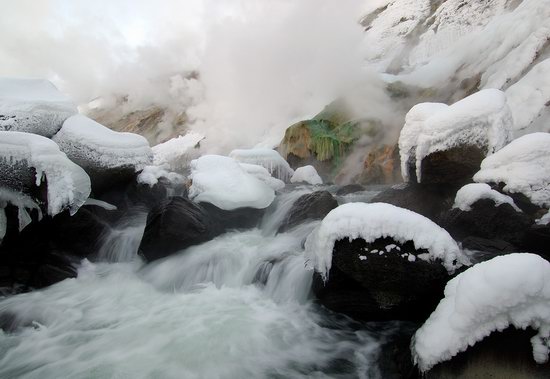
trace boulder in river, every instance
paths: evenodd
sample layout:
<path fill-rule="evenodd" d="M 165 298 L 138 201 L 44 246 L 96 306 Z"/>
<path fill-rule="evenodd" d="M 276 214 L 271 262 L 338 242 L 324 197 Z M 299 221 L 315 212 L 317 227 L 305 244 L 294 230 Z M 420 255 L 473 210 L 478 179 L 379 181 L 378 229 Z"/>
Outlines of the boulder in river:
<path fill-rule="evenodd" d="M 330 211 L 338 206 L 336 199 L 327 191 L 316 191 L 309 194 L 303 195 L 296 200 L 285 219 L 279 228 L 279 232 L 283 232 L 294 227 L 307 220 L 315 220 L 324 218 Z"/>

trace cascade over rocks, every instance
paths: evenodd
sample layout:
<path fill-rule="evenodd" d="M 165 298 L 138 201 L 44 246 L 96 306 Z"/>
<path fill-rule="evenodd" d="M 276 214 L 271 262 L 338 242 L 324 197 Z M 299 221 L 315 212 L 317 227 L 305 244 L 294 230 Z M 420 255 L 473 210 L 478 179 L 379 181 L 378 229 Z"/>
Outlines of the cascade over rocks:
<path fill-rule="evenodd" d="M 316 191 L 312 193 L 303 195 L 297 199 L 288 213 L 285 219 L 279 228 L 278 232 L 281 233 L 294 227 L 307 220 L 316 220 L 324 218 L 330 211 L 338 206 L 336 199 L 327 191 Z"/>

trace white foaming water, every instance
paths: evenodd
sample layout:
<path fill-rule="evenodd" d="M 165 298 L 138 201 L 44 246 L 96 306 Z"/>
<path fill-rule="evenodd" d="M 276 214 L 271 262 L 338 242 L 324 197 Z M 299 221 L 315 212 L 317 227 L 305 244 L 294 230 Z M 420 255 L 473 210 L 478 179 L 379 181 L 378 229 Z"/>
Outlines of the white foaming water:
<path fill-rule="evenodd" d="M 329 315 L 309 300 L 312 272 L 305 269 L 303 241 L 317 222 L 302 224 L 287 233 L 275 235 L 275 223 L 271 223 L 271 232 L 261 229 L 228 233 L 213 240 L 148 265 L 140 261 L 94 264 L 84 260 L 76 279 L 68 279 L 43 290 L 9 297 L 0 301 L 0 318 L 6 331 L 0 331 L 0 378 L 183 378 L 375 378 L 380 376 L 374 364 L 380 346 L 373 334 L 361 330 L 350 321 Z M 126 250 L 122 255 L 105 254 L 112 260 L 128 260 L 130 251 L 136 252 L 131 243 L 123 243 L 137 226 L 131 223 L 125 228 L 117 228 L 105 242 L 102 251 Z M 301 193 L 285 196 L 279 204 L 286 209 Z M 268 218 L 281 217 L 276 207 Z"/>
<path fill-rule="evenodd" d="M 147 218 L 147 211 L 139 209 L 133 211 L 124 217 L 114 226 L 110 228 L 102 238 L 101 244 L 98 250 L 98 259 L 103 261 L 114 262 L 128 262 L 136 259 L 139 246 L 145 229 Z"/>

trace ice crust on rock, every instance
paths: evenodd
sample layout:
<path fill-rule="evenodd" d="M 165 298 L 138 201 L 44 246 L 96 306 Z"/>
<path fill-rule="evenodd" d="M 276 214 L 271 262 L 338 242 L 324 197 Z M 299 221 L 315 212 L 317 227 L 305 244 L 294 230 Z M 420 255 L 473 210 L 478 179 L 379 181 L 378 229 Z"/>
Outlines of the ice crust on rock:
<path fill-rule="evenodd" d="M 502 91 L 494 89 L 486 89 L 471 95 L 449 106 L 435 103 L 421 103 L 412 108 L 406 116 L 406 121 L 399 138 L 400 155 L 402 167 L 402 174 L 405 181 L 409 181 L 408 164 L 413 156 L 416 163 L 416 172 L 417 180 L 421 181 L 421 163 L 424 158 L 433 153 L 464 145 L 486 147 L 487 153 L 491 154 L 503 147 L 512 137 L 512 116 L 506 101 L 506 96 Z"/>
<path fill-rule="evenodd" d="M 207 202 L 212 204 L 223 210 L 233 210 L 238 208 L 249 207 L 259 209 L 263 209 L 269 206 L 273 201 L 275 197 L 274 189 L 254 175 L 250 174 L 235 160 L 229 157 L 214 155 L 205 155 L 191 162 L 191 174 L 192 184 L 189 190 L 189 198 L 196 202 Z"/>
<path fill-rule="evenodd" d="M 16 131 L 36 134 L 51 138 L 61 127 L 64 121 L 69 117 L 77 113 L 77 107 L 66 97 L 49 81 L 38 79 L 28 79 L 0 78 L 0 131 Z"/>
<path fill-rule="evenodd" d="M 281 190 L 285 187 L 285 183 L 282 180 L 272 177 L 268 170 L 261 166 L 253 164 L 241 163 L 240 162 L 240 166 L 249 174 L 253 175 L 259 180 L 265 183 L 275 191 Z"/>
<path fill-rule="evenodd" d="M 258 165 L 267 169 L 271 175 L 285 182 L 288 182 L 294 173 L 294 172 L 285 159 L 275 150 L 267 148 L 255 148 L 253 149 L 237 149 L 232 151 L 228 156 L 239 162 Z"/>
<path fill-rule="evenodd" d="M 368 242 L 373 242 L 380 238 L 389 237 L 400 243 L 412 241 L 416 249 L 426 249 L 429 253 L 418 255 L 420 259 L 431 261 L 439 259 L 449 272 L 453 272 L 457 267 L 468 263 L 467 259 L 460 250 L 457 244 L 447 232 L 427 218 L 412 211 L 384 203 L 347 203 L 335 208 L 325 217 L 321 223 L 308 237 L 305 244 L 306 248 L 306 254 L 313 267 L 317 271 L 326 279 L 331 268 L 333 247 L 336 241 L 344 238 L 353 239 L 361 238 Z"/>
<path fill-rule="evenodd" d="M 296 169 L 293 175 L 290 179 L 290 183 L 299 183 L 304 182 L 312 185 L 316 185 L 323 184 L 322 178 L 318 174 L 315 168 L 310 165 L 300 167 Z"/>
<path fill-rule="evenodd" d="M 195 148 L 204 138 L 203 134 L 195 133 L 189 133 L 185 135 L 173 138 L 165 142 L 152 147 L 152 151 L 154 155 L 153 162 L 156 166 L 168 165 L 169 169 L 174 171 L 181 172 L 186 168 L 191 160 L 196 158 L 199 150 Z"/>
<path fill-rule="evenodd" d="M 185 179 L 183 176 L 177 173 L 170 171 L 168 165 L 159 166 L 152 165 L 148 166 L 145 166 L 141 172 L 136 179 L 139 184 L 145 184 L 152 187 L 158 183 L 160 178 L 163 177 L 172 183 L 183 183 Z"/>
<path fill-rule="evenodd" d="M 149 144 L 145 138 L 137 134 L 116 132 L 102 125 L 83 115 L 75 115 L 65 121 L 62 128 L 53 138 L 63 152 L 71 159 L 85 168 L 93 168 L 98 170 L 105 169 L 132 168 L 136 171 L 140 171 L 146 166 L 151 164 L 153 155 Z"/>
<path fill-rule="evenodd" d="M 416 333 L 412 344 L 415 360 L 422 371 L 427 371 L 437 363 L 448 360 L 489 335 L 494 331 L 501 331 L 511 326 L 521 329 L 531 327 L 539 331 L 531 340 L 534 358 L 537 363 L 547 362 L 550 346 L 550 263 L 538 255 L 517 253 L 498 257 L 475 265 L 448 282 L 445 291 L 445 296 L 431 316 Z"/>
<path fill-rule="evenodd" d="M 516 211 L 521 212 L 521 210 L 517 207 L 512 198 L 497 191 L 492 189 L 488 184 L 482 183 L 472 183 L 464 186 L 457 191 L 453 208 L 458 208 L 463 211 L 470 211 L 473 204 L 479 200 L 484 199 L 489 199 L 494 201 L 496 206 L 503 204 L 510 204 Z"/>
<path fill-rule="evenodd" d="M 90 193 L 90 179 L 84 170 L 67 158 L 65 154 L 61 152 L 57 144 L 50 139 L 34 134 L 18 132 L 0 132 L 0 169 L 3 175 L 15 177 L 22 174 L 17 171 L 24 167 L 34 168 L 36 172 L 34 183 L 28 183 L 38 187 L 43 181 L 47 181 L 47 206 L 48 214 L 55 215 L 65 209 L 69 209 L 71 214 L 75 213 L 86 200 Z M 12 203 L 20 208 L 34 208 L 32 200 L 27 196 L 17 196 L 17 191 L 23 191 L 23 188 L 9 188 L 0 190 L 0 199 Z"/>
<path fill-rule="evenodd" d="M 539 132 L 525 135 L 513 141 L 493 155 L 487 157 L 482 161 L 480 171 L 474 175 L 474 181 L 486 183 L 505 183 L 503 190 L 509 193 L 521 193 L 528 197 L 532 203 L 542 207 L 550 205 L 550 133 Z"/>

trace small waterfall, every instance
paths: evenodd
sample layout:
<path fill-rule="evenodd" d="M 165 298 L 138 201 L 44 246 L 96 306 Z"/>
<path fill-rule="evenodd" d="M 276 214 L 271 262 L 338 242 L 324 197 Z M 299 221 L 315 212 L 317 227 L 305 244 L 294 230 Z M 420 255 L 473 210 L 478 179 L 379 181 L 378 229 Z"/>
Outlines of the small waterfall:
<path fill-rule="evenodd" d="M 266 211 L 261 223 L 261 228 L 265 235 L 275 235 L 275 234 L 295 202 L 303 195 L 313 192 L 312 187 L 301 187 L 293 191 L 280 194 Z"/>
<path fill-rule="evenodd" d="M 102 236 L 97 256 L 99 261 L 116 262 L 129 262 L 135 260 L 138 256 L 138 249 L 145 229 L 147 218 L 147 211 L 140 209 L 135 209 L 121 219 Z"/>

